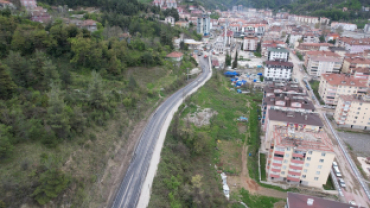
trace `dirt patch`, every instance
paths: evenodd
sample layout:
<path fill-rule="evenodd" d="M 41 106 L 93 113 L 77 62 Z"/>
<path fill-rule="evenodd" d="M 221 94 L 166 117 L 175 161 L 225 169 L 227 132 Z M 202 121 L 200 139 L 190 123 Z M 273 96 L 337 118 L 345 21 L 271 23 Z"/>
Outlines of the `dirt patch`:
<path fill-rule="evenodd" d="M 242 165 L 241 172 L 239 175 L 235 176 L 228 176 L 228 183 L 230 190 L 230 192 L 236 191 L 236 192 L 243 188 L 247 190 L 252 194 L 262 195 L 272 197 L 286 199 L 288 193 L 279 191 L 273 189 L 269 189 L 262 187 L 255 181 L 249 177 L 249 174 L 247 166 L 247 162 L 248 158 L 247 156 L 248 146 L 243 145 L 242 150 L 241 158 L 242 160 Z"/>
<path fill-rule="evenodd" d="M 247 126 L 241 123 L 238 123 L 238 129 L 239 133 L 245 133 L 247 130 Z"/>
<path fill-rule="evenodd" d="M 189 113 L 185 118 L 185 120 L 190 122 L 194 124 L 195 126 L 200 127 L 206 125 L 210 125 L 210 120 L 212 117 L 213 116 L 219 114 L 216 112 L 209 108 L 207 108 L 201 109 L 198 105 L 197 110 L 195 113 Z"/>
<path fill-rule="evenodd" d="M 284 201 L 278 201 L 280 202 L 276 202 L 274 205 L 274 208 L 285 208 L 286 202 Z"/>

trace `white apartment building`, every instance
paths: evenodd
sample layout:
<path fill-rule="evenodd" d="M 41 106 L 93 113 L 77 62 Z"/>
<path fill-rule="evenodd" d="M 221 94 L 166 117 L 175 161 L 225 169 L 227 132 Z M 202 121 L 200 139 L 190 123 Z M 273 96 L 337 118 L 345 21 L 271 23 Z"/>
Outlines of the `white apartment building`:
<path fill-rule="evenodd" d="M 310 51 L 306 53 L 305 62 L 306 60 L 306 68 L 309 75 L 316 76 L 320 76 L 325 73 L 326 74 L 336 73 L 337 74 L 339 73 L 342 66 L 343 60 L 343 58 L 339 55 L 329 51 Z"/>
<path fill-rule="evenodd" d="M 368 80 L 364 79 L 359 79 L 354 77 L 350 75 L 342 74 L 322 74 L 320 81 L 319 90 L 319 94 L 322 99 L 326 105 L 337 105 L 338 101 L 340 95 L 352 95 L 365 94 L 368 89 Z"/>
<path fill-rule="evenodd" d="M 264 71 L 264 79 L 267 81 L 290 81 L 292 77 L 293 65 L 294 64 L 290 62 L 270 61 L 266 61 L 266 63 Z"/>
<path fill-rule="evenodd" d="M 206 36 L 210 34 L 210 19 L 209 15 L 206 15 L 205 14 L 201 15 L 201 16 L 197 18 L 197 33 L 202 35 Z"/>
<path fill-rule="evenodd" d="M 335 111 L 334 118 L 338 126 L 356 129 L 366 130 L 370 130 L 370 95 L 340 95 L 338 100 L 338 104 Z"/>
<path fill-rule="evenodd" d="M 257 37 L 244 37 L 243 46 L 243 50 L 246 51 L 255 51 L 257 49 L 258 39 Z"/>
<path fill-rule="evenodd" d="M 282 61 L 287 62 L 289 59 L 289 52 L 288 50 L 284 48 L 277 47 L 275 48 L 268 48 L 268 61 Z"/>

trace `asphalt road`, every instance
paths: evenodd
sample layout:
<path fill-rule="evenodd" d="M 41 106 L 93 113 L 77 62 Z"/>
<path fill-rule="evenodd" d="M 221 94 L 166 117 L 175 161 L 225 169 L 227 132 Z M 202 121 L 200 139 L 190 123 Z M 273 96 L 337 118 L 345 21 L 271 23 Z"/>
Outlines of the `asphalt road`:
<path fill-rule="evenodd" d="M 203 73 L 189 84 L 172 95 L 159 106 L 148 122 L 147 125 L 141 135 L 140 141 L 135 150 L 134 155 L 124 178 L 116 195 L 112 208 L 134 208 L 136 207 L 140 196 L 142 185 L 146 177 L 149 166 L 158 137 L 162 126 L 166 119 L 168 113 L 179 100 L 183 99 L 183 96 L 206 79 L 210 72 L 210 70 L 208 58 L 199 57 L 199 64 L 202 69 Z"/>

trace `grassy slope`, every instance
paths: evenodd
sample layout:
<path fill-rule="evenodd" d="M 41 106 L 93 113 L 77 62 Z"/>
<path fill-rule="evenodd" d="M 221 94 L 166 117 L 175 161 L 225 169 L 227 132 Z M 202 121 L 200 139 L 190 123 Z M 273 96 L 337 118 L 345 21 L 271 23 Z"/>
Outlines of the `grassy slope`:
<path fill-rule="evenodd" d="M 116 113 L 115 118 L 109 121 L 106 126 L 102 127 L 98 126 L 91 126 L 84 134 L 84 136 L 77 137 L 74 141 L 61 143 L 56 149 L 46 147 L 40 143 L 28 142 L 17 145 L 14 151 L 13 157 L 1 164 L 0 173 L 0 181 L 4 182 L 3 185 L 7 192 L 3 192 L 0 187 L 0 193 L 15 194 L 16 197 L 26 199 L 29 194 L 27 191 L 36 181 L 32 176 L 36 170 L 35 168 L 41 161 L 40 155 L 46 155 L 54 162 L 66 172 L 78 180 L 80 186 L 71 188 L 79 190 L 77 195 L 72 196 L 67 193 L 66 196 L 73 204 L 84 204 L 77 207 L 99 207 L 107 200 L 106 195 L 100 193 L 108 193 L 111 187 L 102 185 L 96 181 L 106 181 L 110 179 L 111 173 L 105 174 L 104 170 L 111 165 L 119 165 L 120 159 L 115 157 L 119 148 L 126 146 L 133 126 L 145 117 L 144 113 L 152 111 L 160 99 L 158 95 L 159 88 L 165 88 L 172 84 L 177 78 L 176 74 L 172 74 L 170 68 L 164 67 L 145 68 L 140 67 L 129 69 L 127 73 L 131 73 L 139 85 L 153 89 L 153 96 L 141 101 L 141 109 L 129 109 L 128 114 L 126 110 L 122 109 Z M 80 72 L 72 74 L 74 81 L 71 88 L 76 89 L 86 84 L 90 80 L 89 73 Z M 125 81 L 108 81 L 104 80 L 104 88 L 108 91 L 114 88 L 121 89 L 126 85 Z M 16 187 L 20 185 L 24 191 L 16 191 Z"/>
<path fill-rule="evenodd" d="M 190 132 L 201 133 L 210 139 L 207 144 L 211 148 L 204 148 L 201 155 L 195 155 L 188 152 L 192 150 L 183 139 L 179 138 L 173 134 L 173 130 L 176 125 L 176 119 L 172 124 L 167 134 L 164 146 L 161 155 L 161 160 L 156 177 L 154 181 L 151 199 L 149 207 L 189 207 L 189 200 L 191 204 L 196 199 L 200 199 L 208 202 L 198 207 L 239 207 L 241 204 L 229 204 L 225 202 L 222 193 L 222 185 L 219 174 L 217 174 L 214 165 L 223 162 L 223 158 L 228 158 L 230 159 L 238 157 L 236 150 L 245 140 L 249 132 L 241 133 L 238 129 L 240 126 L 236 120 L 241 115 L 249 117 L 251 109 L 250 104 L 255 107 L 254 99 L 260 99 L 261 95 L 259 94 L 246 95 L 238 94 L 234 91 L 229 91 L 229 82 L 227 78 L 222 77 L 218 73 L 218 77 L 214 76 L 209 82 L 190 98 L 186 102 L 188 107 L 180 106 L 179 113 L 180 111 L 179 129 L 190 128 Z M 217 115 L 212 118 L 210 126 L 197 127 L 183 120 L 186 115 L 197 111 L 197 106 L 204 108 L 210 108 L 218 113 Z M 249 195 L 246 191 L 241 192 L 243 201 L 252 207 L 266 207 L 280 200 L 268 197 L 258 197 Z M 194 194 L 191 190 L 194 185 L 191 178 L 197 175 L 202 175 L 201 185 L 201 193 L 207 193 L 207 199 L 203 199 L 201 194 Z M 225 166 L 224 164 L 223 171 L 228 170 L 234 173 L 239 167 Z M 234 148 L 234 152 L 225 152 L 225 147 L 219 144 L 227 144 L 229 147 Z M 174 187 L 167 179 L 172 178 L 178 184 Z M 235 161 L 228 161 L 231 163 Z"/>

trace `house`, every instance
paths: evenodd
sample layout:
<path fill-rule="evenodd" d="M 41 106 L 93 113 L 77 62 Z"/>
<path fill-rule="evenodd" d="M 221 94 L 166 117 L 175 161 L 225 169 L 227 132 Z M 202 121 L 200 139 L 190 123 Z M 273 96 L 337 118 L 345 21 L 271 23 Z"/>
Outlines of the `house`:
<path fill-rule="evenodd" d="M 330 46 L 333 46 L 333 44 L 327 43 L 300 43 L 298 47 L 295 49 L 303 55 L 307 52 L 310 51 L 328 50 Z"/>
<path fill-rule="evenodd" d="M 93 32 L 97 30 L 97 22 L 93 20 L 89 19 L 88 20 L 84 20 L 82 24 L 82 28 L 84 28 L 91 32 Z"/>
<path fill-rule="evenodd" d="M 307 32 L 302 35 L 303 41 L 305 43 L 318 43 L 320 42 L 319 39 L 318 35 L 310 31 L 311 32 Z"/>
<path fill-rule="evenodd" d="M 166 59 L 176 62 L 180 62 L 183 58 L 183 53 L 174 51 L 175 52 L 172 52 L 166 56 Z"/>
<path fill-rule="evenodd" d="M 342 27 L 343 30 L 352 31 L 358 30 L 357 29 L 357 25 L 355 24 L 348 23 L 336 22 L 332 22 L 331 25 L 331 29 L 338 29 L 336 28 Z"/>
<path fill-rule="evenodd" d="M 356 206 L 352 205 L 348 203 L 344 203 L 342 202 L 329 200 L 321 197 L 312 196 L 295 193 L 288 192 L 286 208 L 359 208 Z M 331 166 L 331 164 L 328 165 Z"/>
<path fill-rule="evenodd" d="M 187 28 L 189 27 L 189 23 L 185 21 L 179 21 L 174 24 L 180 27 Z"/>
<path fill-rule="evenodd" d="M 348 8 L 347 7 L 343 7 L 342 10 L 344 12 L 348 11 Z"/>
<path fill-rule="evenodd" d="M 174 26 L 175 22 L 175 18 L 171 16 L 168 16 L 166 17 L 164 22 L 167 24 L 171 24 L 169 25 Z"/>
<path fill-rule="evenodd" d="M 17 9 L 16 8 L 11 2 L 3 0 L 0 0 L 0 10 L 2 9 L 9 8 L 13 10 Z"/>
<path fill-rule="evenodd" d="M 330 33 L 328 35 L 327 33 L 325 40 L 326 38 L 327 43 L 329 41 L 331 41 L 337 40 L 340 36 L 339 34 L 335 33 Z"/>
<path fill-rule="evenodd" d="M 119 40 L 122 41 L 122 40 L 126 40 L 127 43 L 130 43 L 131 39 L 132 36 L 131 36 L 129 32 L 124 32 L 126 33 L 122 33 L 119 37 Z"/>
<path fill-rule="evenodd" d="M 34 11 L 36 12 L 31 12 L 31 20 L 35 22 L 46 23 L 50 21 L 51 21 L 51 16 L 46 12 L 40 11 L 42 12 L 38 11 Z"/>
<path fill-rule="evenodd" d="M 268 56 L 268 48 L 273 48 L 280 47 L 284 48 L 286 47 L 286 43 L 281 41 L 268 40 L 264 40 L 263 42 L 262 40 L 261 47 L 261 52 L 263 56 Z"/>
<path fill-rule="evenodd" d="M 36 0 L 20 0 L 21 6 L 25 7 L 26 9 L 38 7 L 37 6 Z"/>
<path fill-rule="evenodd" d="M 352 95 L 365 94 L 368 89 L 368 81 L 363 79 L 356 78 L 348 74 L 322 74 L 320 81 L 319 88 L 319 95 L 326 105 L 337 105 L 338 101 L 340 95 Z"/>

